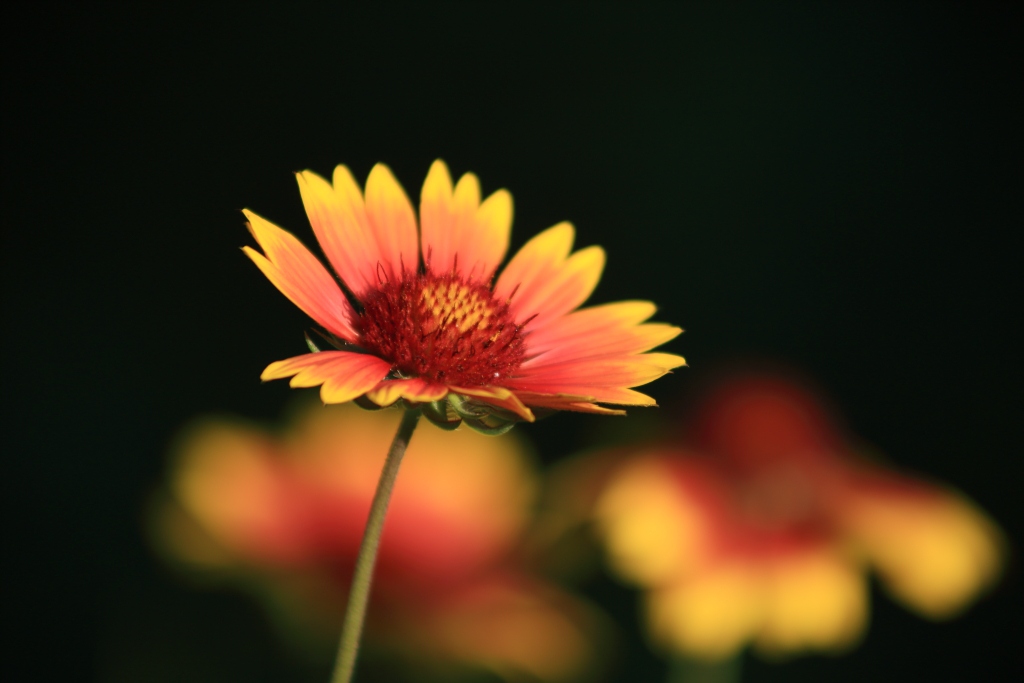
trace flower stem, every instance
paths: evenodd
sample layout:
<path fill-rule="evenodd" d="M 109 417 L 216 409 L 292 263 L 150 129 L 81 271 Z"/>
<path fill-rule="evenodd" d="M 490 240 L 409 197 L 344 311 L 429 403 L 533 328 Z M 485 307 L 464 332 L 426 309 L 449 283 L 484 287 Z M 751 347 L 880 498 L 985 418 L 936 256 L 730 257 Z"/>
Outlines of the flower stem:
<path fill-rule="evenodd" d="M 366 612 L 375 562 L 389 502 L 403 456 L 422 412 L 418 409 L 406 409 L 386 458 L 376 492 L 374 496 L 357 560 L 343 624 L 337 659 L 331 683 L 349 683 L 352 678 Z"/>
<path fill-rule="evenodd" d="M 674 659 L 669 674 L 669 683 L 737 683 L 741 680 L 742 668 L 742 654 L 737 654 L 731 658 L 719 661 L 703 661 L 679 657 Z"/>

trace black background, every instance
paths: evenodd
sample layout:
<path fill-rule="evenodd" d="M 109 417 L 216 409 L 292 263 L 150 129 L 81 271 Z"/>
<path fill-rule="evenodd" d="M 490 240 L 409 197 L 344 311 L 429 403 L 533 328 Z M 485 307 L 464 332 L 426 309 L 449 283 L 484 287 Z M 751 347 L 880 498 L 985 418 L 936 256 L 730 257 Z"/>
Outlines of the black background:
<path fill-rule="evenodd" d="M 797 6 L 496 8 L 473 5 L 213 10 L 38 6 L 32 16 L 6 16 L 3 75 L 4 481 L 8 508 L 5 592 L 16 634 L 6 645 L 33 667 L 32 679 L 121 681 L 326 680 L 326 669 L 292 662 L 257 608 L 236 594 L 195 592 L 162 567 L 143 541 L 143 505 L 165 471 L 166 446 L 181 423 L 210 410 L 275 420 L 293 393 L 284 383 L 259 384 L 264 364 L 303 351 L 304 316 L 271 287 L 237 248 L 250 242 L 239 210 L 247 206 L 314 243 L 290 172 L 308 167 L 324 175 L 343 162 L 362 180 L 374 162 L 388 162 L 415 201 L 430 161 L 443 156 L 455 174 L 476 171 L 486 193 L 507 186 L 516 200 L 513 249 L 543 228 L 566 218 L 577 224 L 579 246 L 600 243 L 610 258 L 594 302 L 647 297 L 660 303 L 658 318 L 688 330 L 667 348 L 686 354 L 691 366 L 649 387 L 655 397 L 670 404 L 708 371 L 737 358 L 766 358 L 798 368 L 817 381 L 844 410 L 851 429 L 901 465 L 958 486 L 1001 521 L 1012 543 L 1021 537 L 1020 342 L 1011 332 L 1020 313 L 1020 253 L 1010 238 L 1021 227 L 1021 13 L 1014 5 L 806 5 Z M 1019 667 L 1022 618 L 1019 565 L 1012 562 L 1003 586 L 954 623 L 933 625 L 876 596 L 871 629 L 861 647 L 846 658 L 806 657 L 784 664 L 747 663 L 745 680 L 994 680 Z M 547 461 L 584 442 L 602 418 L 569 415 L 524 428 Z M 636 641 L 628 646 L 613 680 L 661 680 L 663 665 Z M 635 596 L 610 584 L 596 591 L 624 628 L 634 623 Z"/>

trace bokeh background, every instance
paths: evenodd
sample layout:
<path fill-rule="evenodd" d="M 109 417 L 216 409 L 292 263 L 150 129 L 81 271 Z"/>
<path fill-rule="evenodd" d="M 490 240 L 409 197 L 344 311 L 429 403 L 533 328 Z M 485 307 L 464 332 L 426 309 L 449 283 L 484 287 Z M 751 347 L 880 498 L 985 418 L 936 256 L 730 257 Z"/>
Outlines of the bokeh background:
<path fill-rule="evenodd" d="M 414 198 L 432 159 L 444 157 L 455 174 L 475 170 L 486 193 L 507 186 L 515 198 L 513 249 L 544 227 L 567 218 L 577 225 L 580 245 L 602 244 L 610 261 L 594 302 L 648 297 L 660 303 L 659 319 L 688 329 L 667 349 L 685 354 L 692 366 L 654 384 L 649 393 L 670 406 L 712 371 L 740 359 L 762 359 L 794 366 L 827 390 L 857 433 L 901 465 L 955 485 L 990 511 L 1017 548 L 1022 537 L 1019 344 L 1020 254 L 1010 238 L 1021 226 L 1021 11 L 1012 4 L 855 4 L 833 5 L 491 7 L 467 4 L 205 9 L 43 5 L 5 20 L 3 79 L 4 475 L 8 512 L 5 592 L 16 634 L 7 644 L 37 674 L 17 680 L 326 681 L 326 669 L 296 661 L 276 638 L 260 608 L 236 592 L 195 592 L 155 558 L 143 535 L 145 502 L 166 472 L 167 446 L 182 423 L 210 411 L 276 421 L 292 392 L 285 383 L 259 384 L 265 363 L 302 351 L 307 319 L 268 284 L 238 248 L 250 242 L 239 210 L 247 206 L 313 242 L 291 173 L 308 167 L 322 174 L 345 162 L 362 180 L 375 161 L 386 161 Z M 1013 558 L 1002 586 L 955 622 L 937 626 L 877 598 L 869 634 L 859 649 L 844 657 L 807 656 L 784 664 L 746 663 L 745 680 L 994 680 L 1019 667 L 1023 617 L 1019 563 Z M 605 417 L 566 415 L 524 428 L 545 462 L 592 443 Z M 664 668 L 633 628 L 611 680 L 661 680 Z M 622 626 L 636 624 L 636 596 L 607 579 L 587 588 Z"/>

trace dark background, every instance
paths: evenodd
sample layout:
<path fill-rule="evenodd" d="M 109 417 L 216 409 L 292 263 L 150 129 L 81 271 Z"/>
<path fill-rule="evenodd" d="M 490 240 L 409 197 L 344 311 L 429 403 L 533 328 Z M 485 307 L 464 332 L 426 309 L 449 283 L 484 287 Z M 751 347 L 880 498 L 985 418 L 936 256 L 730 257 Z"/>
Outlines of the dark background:
<path fill-rule="evenodd" d="M 651 297 L 662 307 L 657 318 L 688 328 L 668 349 L 685 354 L 692 366 L 650 386 L 652 395 L 670 404 L 711 369 L 737 358 L 764 358 L 796 366 L 830 392 L 854 431 L 901 465 L 958 486 L 992 513 L 1018 547 L 1021 534 L 1020 344 L 1011 327 L 1020 314 L 1020 253 L 1010 239 L 1021 228 L 1021 13 L 1014 5 L 807 5 L 798 6 L 489 8 L 474 5 L 233 11 L 39 6 L 33 16 L 6 16 L 3 74 L 4 482 L 8 504 L 5 582 L 11 667 L 30 662 L 36 674 L 17 680 L 180 681 L 326 681 L 326 669 L 291 661 L 258 608 L 237 594 L 195 592 L 163 567 L 143 541 L 143 504 L 164 473 L 167 444 L 182 423 L 209 410 L 275 420 L 293 392 L 283 383 L 259 384 L 266 363 L 303 351 L 304 316 L 269 285 L 238 248 L 250 242 L 239 210 L 247 206 L 314 243 L 290 172 L 308 167 L 326 176 L 342 161 L 361 179 L 376 161 L 388 162 L 415 201 L 431 160 L 443 156 L 455 174 L 475 170 L 487 192 L 507 186 L 517 202 L 512 247 L 562 218 L 576 222 L 580 246 L 601 243 L 610 263 L 593 301 Z M 871 629 L 861 647 L 846 658 L 809 656 L 781 665 L 747 663 L 745 680 L 993 680 L 1019 666 L 1023 616 L 1019 564 L 1012 563 L 1002 587 L 954 623 L 932 625 L 876 595 Z M 582 442 L 602 418 L 563 415 L 524 429 L 549 461 Z M 614 680 L 661 680 L 664 666 L 636 641 L 628 646 Z M 595 590 L 621 625 L 634 624 L 635 597 L 608 584 Z"/>

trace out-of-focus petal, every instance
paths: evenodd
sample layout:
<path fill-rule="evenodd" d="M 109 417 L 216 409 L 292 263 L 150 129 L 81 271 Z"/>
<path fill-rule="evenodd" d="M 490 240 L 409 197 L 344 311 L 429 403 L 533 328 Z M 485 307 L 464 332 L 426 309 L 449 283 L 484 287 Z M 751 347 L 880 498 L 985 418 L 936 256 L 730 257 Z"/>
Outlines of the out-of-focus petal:
<path fill-rule="evenodd" d="M 995 582 L 1002 570 L 1004 541 L 996 525 L 974 505 L 958 495 L 935 489 L 925 490 L 918 486 L 917 490 L 883 489 L 866 489 L 849 502 L 842 514 L 845 524 L 894 596 L 927 617 L 941 619 L 954 616 L 969 604 L 976 596 Z"/>
<path fill-rule="evenodd" d="M 772 654 L 791 653 L 807 649 L 836 650 L 850 647 L 862 633 L 866 623 L 868 608 L 868 593 L 865 579 L 859 568 L 836 549 L 826 548 L 818 551 L 792 553 L 793 557 L 781 557 L 769 562 L 764 573 L 764 623 L 760 626 L 755 643 L 762 651 Z"/>
<path fill-rule="evenodd" d="M 646 609 L 649 628 L 654 639 L 662 648 L 704 660 L 724 660 L 734 655 L 753 637 L 763 620 L 764 609 L 758 576 L 740 564 L 719 567 L 702 573 L 691 580 L 647 593 Z"/>
<path fill-rule="evenodd" d="M 525 444 L 513 435 L 486 437 L 466 428 L 447 433 L 422 420 L 410 442 L 392 498 L 374 580 L 374 594 L 408 601 L 400 608 L 403 612 L 484 571 L 507 554 L 526 522 L 537 484 L 533 465 L 524 455 Z M 365 411 L 350 405 L 320 407 L 304 412 L 302 422 L 288 434 L 288 468 L 300 476 L 303 488 L 295 495 L 320 502 L 311 517 L 317 523 L 321 562 L 354 560 L 383 463 L 401 416 L 398 410 Z M 307 568 L 312 573 L 320 566 L 314 563 Z"/>
<path fill-rule="evenodd" d="M 358 298 L 363 298 L 378 282 L 377 264 L 381 261 L 381 254 L 368 218 L 361 190 L 347 167 L 339 164 L 334 171 L 333 186 L 320 176 L 309 170 L 296 174 L 303 203 L 317 239 L 337 274 Z"/>
<path fill-rule="evenodd" d="M 373 389 L 390 372 L 390 363 L 373 355 L 342 351 L 326 351 L 299 356 L 271 363 L 260 376 L 265 381 L 291 377 L 290 387 L 311 387 L 321 385 L 321 398 L 325 404 L 346 402 L 358 397 Z"/>
<path fill-rule="evenodd" d="M 235 557 L 250 556 L 273 566 L 289 565 L 308 559 L 308 539 L 302 532 L 303 502 L 294 499 L 288 482 L 275 467 L 273 457 L 275 450 L 273 442 L 258 431 L 238 425 L 206 423 L 192 429 L 180 445 L 172 487 L 181 508 L 211 539 Z"/>
<path fill-rule="evenodd" d="M 508 575 L 479 582 L 451 595 L 435 610 L 420 615 L 421 622 L 410 627 L 420 635 L 422 647 L 433 649 L 433 656 L 444 655 L 454 659 L 475 663 L 509 680 L 565 681 L 578 680 L 594 657 L 595 619 L 582 604 L 553 587 L 520 576 Z"/>
<path fill-rule="evenodd" d="M 609 484 L 596 504 L 594 514 L 609 554 L 609 561 L 621 576 L 644 586 L 663 585 L 684 577 L 708 552 L 708 526 L 705 515 L 681 489 L 676 475 L 654 459 L 641 459 L 624 468 Z"/>
<path fill-rule="evenodd" d="M 365 193 L 365 205 L 370 224 L 380 255 L 380 264 L 373 264 L 375 269 L 379 268 L 379 279 L 400 282 L 406 273 L 415 273 L 419 263 L 419 242 L 415 215 L 409 200 L 404 191 L 388 167 L 383 164 L 376 164 L 367 178 Z"/>
<path fill-rule="evenodd" d="M 291 234 L 248 210 L 242 211 L 249 220 L 249 228 L 266 255 L 244 246 L 243 251 L 249 256 L 272 283 L 299 308 L 329 331 L 347 341 L 354 341 L 359 339 L 354 327 L 355 312 L 338 285 L 321 263 Z"/>

